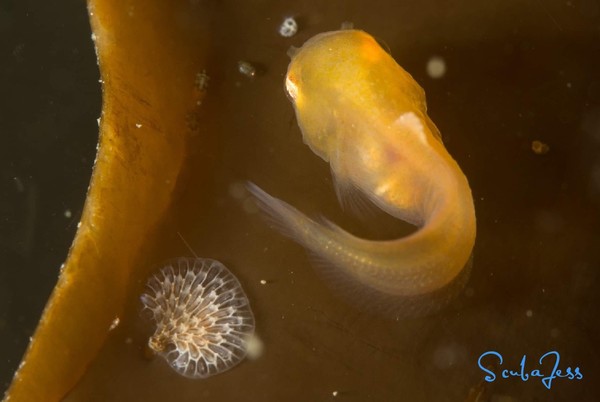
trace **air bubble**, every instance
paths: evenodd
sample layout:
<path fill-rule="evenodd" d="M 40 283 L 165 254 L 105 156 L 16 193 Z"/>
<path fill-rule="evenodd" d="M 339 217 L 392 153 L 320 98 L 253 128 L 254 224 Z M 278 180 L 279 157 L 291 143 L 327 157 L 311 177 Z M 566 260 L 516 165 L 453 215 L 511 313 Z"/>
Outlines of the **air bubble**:
<path fill-rule="evenodd" d="M 436 56 L 432 56 L 429 60 L 426 67 L 427 73 L 431 78 L 436 79 L 442 78 L 446 72 L 446 65 L 445 61 L 442 57 Z"/>
<path fill-rule="evenodd" d="M 286 37 L 290 37 L 294 36 L 297 32 L 298 31 L 298 27 L 297 23 L 295 19 L 291 17 L 288 17 L 283 21 L 279 29 L 279 32 L 281 36 Z"/>

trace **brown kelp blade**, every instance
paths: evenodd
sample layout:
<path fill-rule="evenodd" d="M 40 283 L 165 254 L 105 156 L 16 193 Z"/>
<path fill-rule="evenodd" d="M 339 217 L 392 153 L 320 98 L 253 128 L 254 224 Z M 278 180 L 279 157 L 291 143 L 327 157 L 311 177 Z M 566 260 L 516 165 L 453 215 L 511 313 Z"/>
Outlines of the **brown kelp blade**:
<path fill-rule="evenodd" d="M 193 84 L 203 68 L 207 40 L 203 25 L 187 23 L 189 16 L 182 10 L 178 1 L 150 1 L 90 0 L 88 5 L 103 83 L 103 106 L 98 154 L 80 226 L 57 284 L 47 305 L 21 365 L 6 396 L 9 401 L 59 401 L 75 385 L 100 349 L 113 322 L 123 307 L 126 291 L 141 250 L 168 208 L 184 161 L 186 140 L 196 128 L 190 124 L 205 88 Z"/>

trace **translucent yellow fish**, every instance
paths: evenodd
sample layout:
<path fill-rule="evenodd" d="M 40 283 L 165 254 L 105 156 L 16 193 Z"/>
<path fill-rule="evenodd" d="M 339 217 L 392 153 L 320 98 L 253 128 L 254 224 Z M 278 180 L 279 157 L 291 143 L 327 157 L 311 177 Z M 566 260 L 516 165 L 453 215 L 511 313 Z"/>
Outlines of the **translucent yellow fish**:
<path fill-rule="evenodd" d="M 439 132 L 427 115 L 424 91 L 369 34 L 357 30 L 344 30 L 320 34 L 307 41 L 301 48 L 293 51 L 285 82 L 286 90 L 294 105 L 304 141 L 315 153 L 330 164 L 341 201 L 357 190 L 365 195 L 377 206 L 391 215 L 418 226 L 418 231 L 406 237 L 388 241 L 372 241 L 359 238 L 328 222 L 316 222 L 289 205 L 269 195 L 253 184 L 247 186 L 263 209 L 284 227 L 285 232 L 322 259 L 330 263 L 331 269 L 342 282 L 336 285 L 352 289 L 350 296 L 360 294 L 385 300 L 399 298 L 417 298 L 443 289 L 455 280 L 468 264 L 476 236 L 475 212 L 470 187 L 464 174 L 443 145 Z"/>

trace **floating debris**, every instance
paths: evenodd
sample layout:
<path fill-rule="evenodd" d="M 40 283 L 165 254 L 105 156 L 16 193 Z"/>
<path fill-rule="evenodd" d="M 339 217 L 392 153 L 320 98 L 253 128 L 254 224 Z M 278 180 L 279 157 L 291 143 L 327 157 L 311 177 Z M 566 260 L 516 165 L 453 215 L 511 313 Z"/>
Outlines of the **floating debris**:
<path fill-rule="evenodd" d="M 538 140 L 534 140 L 533 142 L 532 140 L 531 148 L 534 153 L 538 155 L 542 155 L 548 153 L 550 149 L 549 145 L 546 144 Z"/>
<path fill-rule="evenodd" d="M 250 63 L 246 61 L 239 61 L 238 64 L 238 71 L 242 74 L 250 78 L 254 78 L 256 75 L 257 71 L 255 66 Z"/>
<path fill-rule="evenodd" d="M 172 368 L 182 375 L 189 378 L 206 378 L 230 369 L 242 361 L 247 353 L 247 342 L 254 334 L 254 319 L 248 299 L 236 277 L 221 263 L 215 260 L 200 258 L 180 258 L 167 264 L 157 275 L 150 278 L 147 285 L 149 290 L 141 296 L 142 304 L 152 312 L 156 325 L 155 333 L 149 339 L 148 346 L 167 361 Z"/>
<path fill-rule="evenodd" d="M 196 75 L 195 84 L 197 89 L 201 92 L 205 92 L 208 88 L 210 78 L 204 69 L 201 72 Z"/>
<path fill-rule="evenodd" d="M 297 32 L 298 30 L 298 26 L 296 20 L 292 17 L 287 17 L 289 18 L 285 18 L 281 25 L 279 29 L 279 34 L 284 37 L 290 37 L 294 36 Z"/>
<path fill-rule="evenodd" d="M 120 323 L 120 319 L 119 317 L 115 317 L 115 318 L 111 323 L 110 328 L 109 326 L 109 331 L 111 331 L 118 327 L 118 326 Z"/>
<path fill-rule="evenodd" d="M 446 65 L 445 61 L 442 57 L 436 56 L 432 56 L 429 60 L 426 67 L 427 73 L 431 78 L 436 79 L 442 78 L 445 74 L 446 70 Z"/>

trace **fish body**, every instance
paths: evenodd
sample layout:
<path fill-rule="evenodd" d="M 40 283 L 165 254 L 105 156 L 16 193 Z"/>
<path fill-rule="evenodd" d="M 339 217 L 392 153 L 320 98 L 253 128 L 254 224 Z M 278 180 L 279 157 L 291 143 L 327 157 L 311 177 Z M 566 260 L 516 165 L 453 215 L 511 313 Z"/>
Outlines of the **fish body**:
<path fill-rule="evenodd" d="M 372 292 L 388 297 L 416 297 L 442 289 L 458 277 L 468 264 L 475 241 L 476 231 L 475 212 L 470 188 L 466 177 L 443 145 L 439 131 L 427 115 L 424 91 L 408 73 L 367 33 L 357 30 L 344 30 L 320 34 L 307 41 L 301 48 L 293 51 L 285 82 L 286 91 L 293 104 L 304 141 L 314 153 L 330 164 L 340 200 L 351 199 L 354 192 L 359 192 L 388 214 L 418 226 L 416 232 L 400 239 L 381 241 L 363 239 L 349 233 L 332 223 L 312 220 L 290 205 L 269 195 L 252 183 L 249 188 L 261 207 L 278 222 L 285 232 L 321 259 L 326 261 L 345 279 L 368 294 Z"/>

